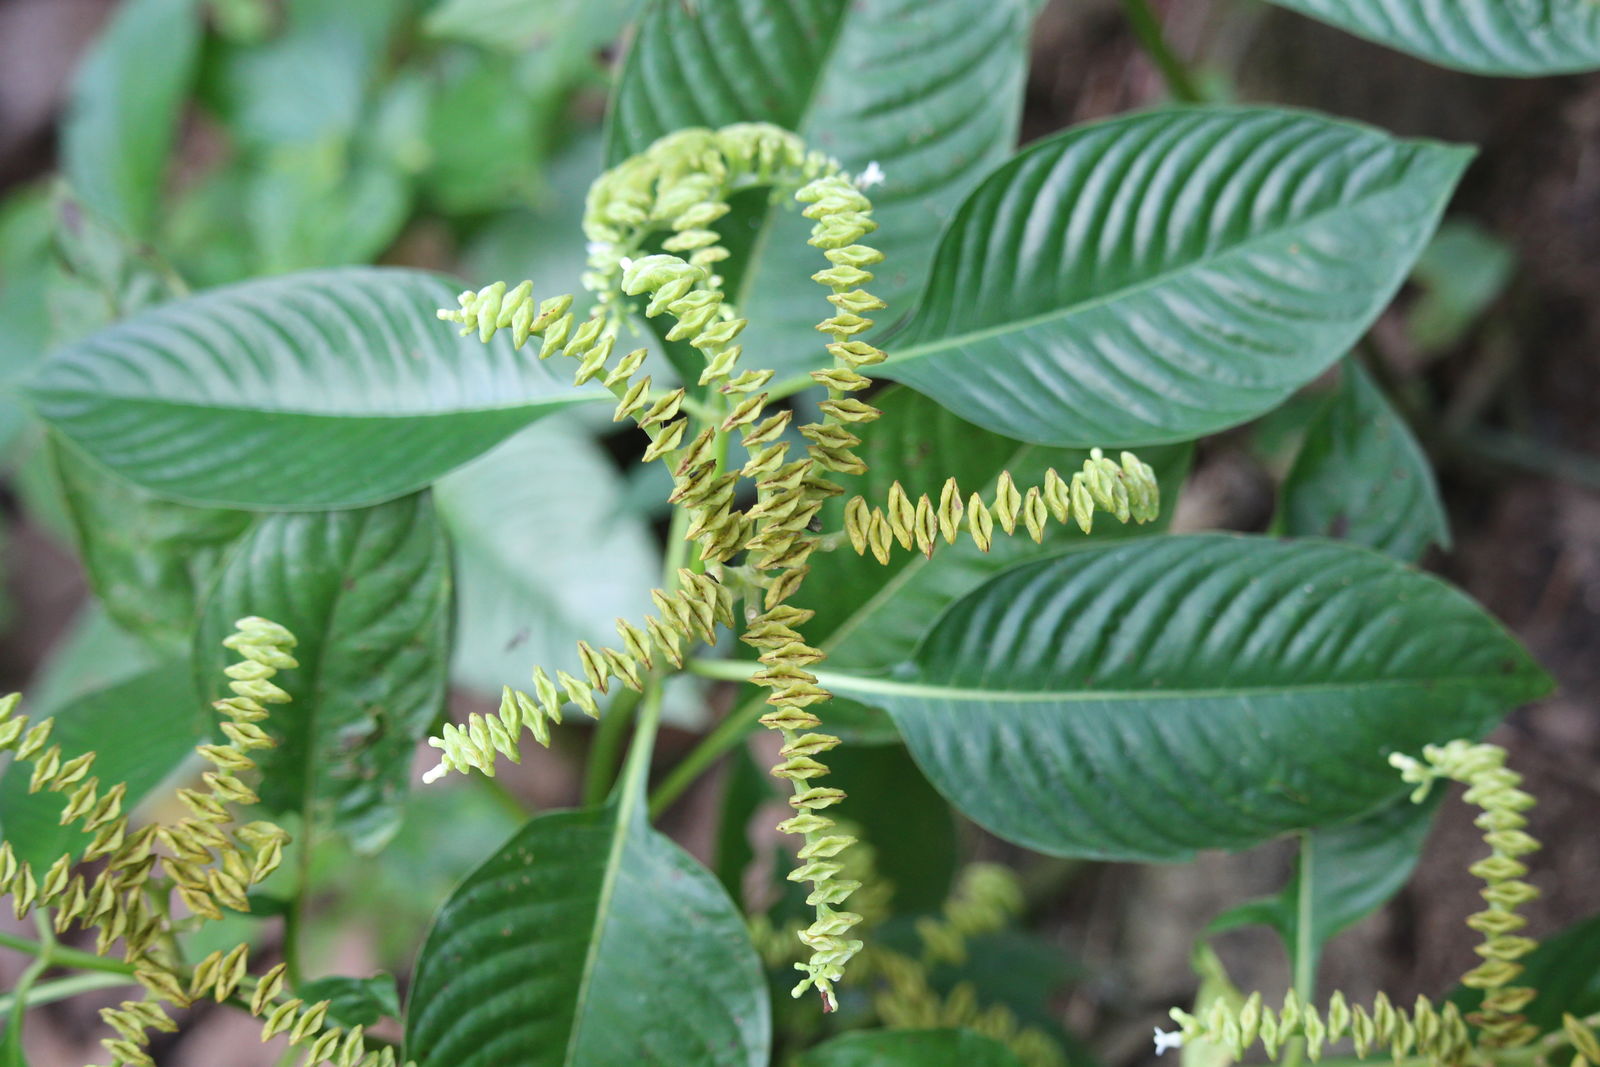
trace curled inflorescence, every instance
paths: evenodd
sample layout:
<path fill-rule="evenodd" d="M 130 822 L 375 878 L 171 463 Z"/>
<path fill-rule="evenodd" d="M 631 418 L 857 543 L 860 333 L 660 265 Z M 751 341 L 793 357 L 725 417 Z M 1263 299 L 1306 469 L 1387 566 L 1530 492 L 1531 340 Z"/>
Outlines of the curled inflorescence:
<path fill-rule="evenodd" d="M 151 824 L 132 831 L 121 808 L 127 787 L 120 783 L 102 792 L 91 772 L 95 753 L 64 760 L 58 746 L 48 744 L 52 719 L 30 726 L 16 713 L 17 695 L 0 700 L 0 745 L 34 766 L 29 786 L 62 794 L 68 799 L 60 823 L 80 822 L 92 838 L 81 859 L 106 858 L 105 868 L 91 883 L 73 872 L 73 855 L 63 855 L 41 876 L 16 858 L 9 843 L 0 845 L 0 882 L 12 896 L 18 918 L 34 907 L 53 907 L 55 930 L 63 931 L 74 922 L 98 932 L 96 951 L 104 956 L 120 938 L 124 957 L 148 995 L 100 1012 L 117 1035 L 102 1042 L 117 1064 L 154 1065 L 146 1049 L 148 1031 L 177 1029 L 162 1003 L 183 1006 L 209 994 L 221 1002 L 249 990 L 252 1013 L 267 1018 L 262 1040 L 287 1030 L 293 1044 L 307 1048 L 302 1065 L 332 1063 L 340 1067 L 394 1067 L 394 1050 L 368 1051 L 359 1026 L 348 1031 L 326 1026 L 327 1001 L 306 1008 L 299 1000 L 281 998 L 285 968 L 280 964 L 258 980 L 247 975 L 249 944 L 213 953 L 191 969 L 174 958 L 164 885 L 151 878 L 158 870 L 192 914 L 207 919 L 222 918 L 223 910 L 249 911 L 248 892 L 281 864 L 288 835 L 271 821 L 237 823 L 233 808 L 257 803 L 256 793 L 239 777 L 256 767 L 248 752 L 275 745 L 262 726 L 269 705 L 288 703 L 289 694 L 271 681 L 278 671 L 295 667 L 293 635 L 275 623 L 253 617 L 241 619 L 224 643 L 242 658 L 226 670 L 233 695 L 213 705 L 227 717 L 220 727 L 228 743 L 200 745 L 197 752 L 215 768 L 201 775 L 205 789 L 181 788 L 177 795 L 190 814 L 172 825 Z"/>
<path fill-rule="evenodd" d="M 1528 1044 L 1539 1032 L 1522 1013 L 1537 991 L 1508 984 L 1524 970 L 1516 961 L 1538 946 L 1534 940 L 1517 934 L 1526 922 L 1516 908 L 1537 896 L 1537 890 L 1521 880 L 1528 870 L 1519 858 L 1539 848 L 1538 842 L 1525 831 L 1527 811 L 1536 801 L 1520 789 L 1521 777 L 1505 767 L 1506 751 L 1496 746 L 1457 740 L 1441 746 L 1425 746 L 1421 760 L 1400 753 L 1389 760 L 1407 782 L 1417 785 L 1411 799 L 1421 801 L 1438 779 L 1455 780 L 1469 786 L 1463 799 L 1483 809 L 1476 821 L 1493 853 L 1468 869 L 1487 884 L 1482 893 L 1489 906 L 1466 921 L 1485 938 L 1476 951 L 1485 961 L 1462 976 L 1462 983 L 1485 993 L 1480 1009 L 1463 1017 L 1452 1002 L 1439 1007 L 1420 996 L 1411 1010 L 1400 1009 L 1380 993 L 1371 1010 L 1349 1005 L 1342 993 L 1335 993 L 1322 1013 L 1290 991 L 1280 1009 L 1264 1008 L 1259 992 L 1238 1006 L 1219 998 L 1200 1016 L 1172 1009 L 1181 1037 L 1157 1032 L 1158 1050 L 1198 1038 L 1220 1045 L 1237 1058 L 1258 1039 L 1271 1058 L 1288 1038 L 1303 1039 L 1311 1060 L 1320 1058 L 1324 1045 L 1350 1035 L 1358 1058 L 1374 1050 L 1387 1050 L 1398 1060 L 1413 1053 L 1439 1065 L 1463 1064 L 1476 1049 L 1504 1049 Z M 1582 1059 L 1585 1028 L 1575 1020 L 1566 1028 Z"/>
<path fill-rule="evenodd" d="M 530 282 L 508 289 L 502 282 L 459 296 L 459 307 L 438 313 L 486 341 L 504 328 L 518 348 L 538 336 L 540 359 L 559 353 L 578 361 L 575 382 L 599 381 L 618 398 L 614 419 L 636 422 L 651 438 L 643 458 L 667 463 L 675 485 L 669 500 L 689 512 L 685 537 L 699 547 L 696 565 L 679 571 L 672 588 L 652 592 L 658 612 L 638 626 L 619 620 L 620 648 L 578 646 L 586 679 L 558 674 L 561 692 L 541 669 L 534 676 L 540 704 L 510 689 L 497 716 L 476 716 L 431 741 L 444 755 L 430 777 L 475 768 L 493 774 L 496 752 L 514 759 L 524 724 L 543 742 L 547 721 L 558 721 L 563 695 L 592 715 L 611 678 L 636 691 L 645 685 L 658 657 L 681 668 L 685 640 L 713 641 L 717 623 L 733 627 L 736 591 L 747 603 L 743 640 L 757 649 L 760 667 L 749 680 L 770 691 L 762 724 L 783 734 L 781 760 L 771 773 L 792 782 L 794 815 L 779 827 L 804 839 L 792 880 L 810 883 L 815 920 L 798 935 L 812 951 L 794 995 L 815 987 L 831 1011 L 834 984 L 861 943 L 847 935 L 862 918 L 838 907 L 860 884 L 842 874 L 841 855 L 855 841 L 822 812 L 844 799 L 843 791 L 818 782 L 828 771 L 820 758 L 840 740 L 820 730 L 816 707 L 830 697 L 813 670 L 825 655 L 800 633 L 813 613 L 787 604 L 809 573 L 808 559 L 826 543 L 812 528 L 828 499 L 844 492 L 832 476 L 864 473 L 856 430 L 879 417 L 879 411 L 854 395 L 873 384 L 862 372 L 887 357 L 863 338 L 884 303 L 865 289 L 883 255 L 862 241 L 875 229 L 869 199 L 837 163 L 775 126 L 745 123 L 716 130 L 693 129 L 671 134 L 599 178 L 590 192 L 584 225 L 592 253 L 584 284 L 599 296 L 595 310 L 579 325 L 566 295 L 535 302 Z M 744 321 L 725 297 L 716 267 L 729 255 L 714 227 L 736 192 L 757 185 L 791 192 L 813 224 L 809 240 L 829 264 L 811 277 L 827 290 L 834 312 L 817 325 L 834 362 L 809 376 L 827 392 L 820 420 L 793 428 L 790 410 L 768 411 L 771 370 L 738 370 Z M 1087 525 L 1094 507 L 1145 521 L 1157 506 L 1151 469 L 1125 453 L 1121 467 L 1096 454 L 1069 485 L 1057 478 L 1015 502 L 1003 492 L 992 510 L 975 496 L 969 504 L 972 536 L 987 550 L 995 514 L 1009 534 L 1019 513 L 1030 530 L 1051 514 Z M 705 358 L 698 384 L 711 390 L 707 402 L 693 401 L 684 388 L 658 389 L 642 371 L 644 348 L 611 359 L 632 298 L 642 298 L 645 317 L 670 316 L 669 341 L 685 341 Z M 860 499 L 852 503 L 846 530 L 858 546 L 921 536 L 902 524 L 905 509 L 891 496 L 889 513 L 876 515 Z M 726 438 L 736 432 L 749 458 L 735 470 L 727 460 Z M 740 483 L 754 483 L 754 503 L 739 507 Z M 645 241 L 663 232 L 659 253 L 644 254 Z"/>
<path fill-rule="evenodd" d="M 964 504 L 956 478 L 944 482 L 937 503 L 925 493 L 913 503 L 898 481 L 891 486 L 885 507 L 871 507 L 862 496 L 851 497 L 845 508 L 845 530 L 857 555 L 870 551 L 880 563 L 889 563 L 894 541 L 907 550 L 914 548 L 931 558 L 939 538 L 953 545 L 964 531 L 983 552 L 991 546 L 996 522 L 1007 536 L 1013 534 L 1020 524 L 1035 543 L 1041 542 L 1051 520 L 1063 525 L 1074 520 L 1085 534 L 1091 531 L 1096 509 L 1109 513 L 1123 522 L 1145 523 L 1155 519 L 1159 511 L 1159 486 L 1153 469 L 1130 452 L 1122 452 L 1120 466 L 1094 448 L 1082 468 L 1065 481 L 1053 468 L 1047 470 L 1043 484 L 1020 491 L 1008 471 L 997 478 L 992 504 L 973 492 Z"/>
<path fill-rule="evenodd" d="M 1482 1005 L 1468 1020 L 1480 1028 L 1485 1047 L 1502 1048 L 1525 1045 L 1538 1034 L 1522 1013 L 1537 991 L 1509 984 L 1524 970 L 1518 960 L 1537 947 L 1537 941 L 1517 933 L 1527 922 L 1516 910 L 1538 896 L 1538 890 L 1523 880 L 1529 869 L 1519 858 L 1539 849 L 1539 842 L 1526 832 L 1526 811 L 1535 805 L 1535 797 L 1521 790 L 1521 776 L 1505 767 L 1506 751 L 1498 746 L 1456 740 L 1442 746 L 1426 746 L 1421 761 L 1398 753 L 1389 758 L 1406 782 L 1418 785 L 1412 799 L 1421 800 L 1437 779 L 1457 780 L 1468 787 L 1463 800 L 1482 809 L 1475 822 L 1492 854 L 1470 865 L 1469 872 L 1486 883 L 1481 893 L 1488 907 L 1468 917 L 1467 924 L 1484 938 L 1475 950 L 1485 961 L 1462 976 L 1462 984 L 1484 991 Z"/>

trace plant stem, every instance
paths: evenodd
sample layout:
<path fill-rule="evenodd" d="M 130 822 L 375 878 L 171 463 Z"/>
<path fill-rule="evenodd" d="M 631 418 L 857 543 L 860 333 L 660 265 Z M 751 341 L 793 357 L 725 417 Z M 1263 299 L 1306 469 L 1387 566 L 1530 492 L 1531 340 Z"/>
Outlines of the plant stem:
<path fill-rule="evenodd" d="M 1204 98 L 1187 67 L 1171 48 L 1164 36 L 1160 22 L 1146 0 L 1121 0 L 1124 12 L 1137 39 L 1159 71 L 1172 98 L 1183 103 L 1200 103 Z"/>
<path fill-rule="evenodd" d="M 624 688 L 606 709 L 595 729 L 588 755 L 585 772 L 582 802 L 585 807 L 595 806 L 603 802 L 613 783 L 628 726 L 640 701 L 640 695 Z"/>
<path fill-rule="evenodd" d="M 300 850 L 297 860 L 296 888 L 285 918 L 283 950 L 287 977 L 291 987 L 298 987 L 304 980 L 300 943 L 310 891 L 311 871 L 313 856 L 312 825 L 307 806 L 307 816 L 302 821 L 298 844 Z"/>
<path fill-rule="evenodd" d="M 135 972 L 131 965 L 60 945 L 33 941 L 5 932 L 0 932 L 0 946 L 38 957 L 48 954 L 53 964 L 78 969 L 130 976 Z"/>
<path fill-rule="evenodd" d="M 722 720 L 671 771 L 652 794 L 650 804 L 651 818 L 657 817 L 718 760 L 747 736 L 755 726 L 765 706 L 765 698 L 759 696 L 739 706 Z M 691 661 L 690 668 L 693 673 L 706 673 L 694 669 L 694 664 L 703 661 Z"/>
<path fill-rule="evenodd" d="M 1296 913 L 1296 932 L 1294 956 L 1294 990 L 1302 1005 L 1310 1005 L 1315 995 L 1315 980 L 1318 950 L 1314 930 L 1314 897 L 1315 855 L 1310 831 L 1300 831 L 1299 836 L 1299 856 Z M 1290 1040 L 1286 1048 L 1282 1067 L 1299 1067 L 1304 1053 L 1305 1039 L 1300 1035 Z"/>
<path fill-rule="evenodd" d="M 30 993 L 23 998 L 23 1002 L 30 1007 L 38 1006 L 69 998 L 81 993 L 136 984 L 129 976 L 100 972 L 94 972 L 64 977 L 35 985 Z M 0 997 L 0 1013 L 9 1013 L 15 1011 L 20 989 Z M 56 965 L 60 960 L 52 960 Z"/>
<path fill-rule="evenodd" d="M 757 663 L 734 660 L 714 660 L 699 658 L 690 658 L 686 664 L 686 669 L 691 673 L 712 679 L 734 681 L 746 681 L 761 667 Z"/>

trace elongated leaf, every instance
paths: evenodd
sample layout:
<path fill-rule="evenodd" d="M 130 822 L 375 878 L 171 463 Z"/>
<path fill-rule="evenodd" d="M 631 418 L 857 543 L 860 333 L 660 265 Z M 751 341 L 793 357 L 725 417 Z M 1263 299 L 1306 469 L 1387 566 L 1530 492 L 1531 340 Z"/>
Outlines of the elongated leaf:
<path fill-rule="evenodd" d="M 1039 545 L 1024 535 L 997 538 L 987 554 L 964 537 L 954 545 L 940 544 L 932 558 L 897 549 L 887 566 L 845 547 L 811 557 L 811 573 L 796 602 L 818 612 L 806 631 L 828 651 L 830 666 L 884 667 L 907 658 L 943 608 L 996 573 L 1022 562 L 1131 537 L 1145 536 L 1165 530 L 1189 464 L 1190 448 L 1185 445 L 1142 450 L 1140 456 L 1156 468 L 1163 492 L 1161 519 L 1148 525 L 1124 524 L 1102 515 L 1088 536 L 1076 528 L 1053 524 Z M 884 416 L 872 425 L 859 452 L 869 469 L 865 475 L 838 478 L 846 493 L 830 502 L 823 512 L 824 529 L 843 528 L 844 501 L 858 493 L 880 507 L 897 481 L 913 499 L 925 493 L 937 502 L 945 479 L 955 477 L 965 497 L 976 491 L 992 502 L 995 482 L 1002 470 L 1009 470 L 1020 486 L 1042 483 L 1051 466 L 1069 480 L 1087 457 L 1087 452 L 1030 445 L 974 426 L 912 390 L 894 387 L 872 397 Z"/>
<path fill-rule="evenodd" d="M 1404 796 L 1357 820 L 1316 829 L 1309 834 L 1312 968 L 1324 944 L 1334 936 L 1378 909 L 1406 884 L 1416 866 L 1443 791 L 1436 790 L 1420 804 Z M 1298 953 L 1299 896 L 1306 870 L 1307 846 L 1303 844 L 1294 875 L 1280 894 L 1234 908 L 1213 920 L 1208 929 L 1214 933 L 1253 923 L 1267 924 L 1278 933 L 1292 961 Z"/>
<path fill-rule="evenodd" d="M 660 553 L 643 518 L 618 515 L 624 488 L 616 466 L 569 419 L 557 418 L 529 427 L 491 452 L 442 480 L 436 492 L 437 507 L 457 549 L 458 631 L 454 673 L 459 682 L 496 695 L 504 684 L 520 684 L 535 663 L 581 674 L 576 641 L 615 641 L 613 623 L 618 616 L 637 620 L 652 609 L 647 591 L 660 580 Z"/>
<path fill-rule="evenodd" d="M 817 612 L 806 633 L 828 653 L 830 665 L 856 669 L 888 666 L 908 657 L 939 615 L 951 602 L 1009 566 L 1127 537 L 1145 536 L 1165 530 L 1189 464 L 1189 445 L 1143 448 L 1140 455 L 1155 467 L 1163 491 L 1162 516 L 1144 527 L 1103 518 L 1088 536 L 1076 529 L 1052 525 L 1039 545 L 1024 536 L 997 539 L 986 554 L 965 538 L 952 545 L 941 544 L 932 558 L 897 550 L 887 566 L 844 547 L 812 556 L 810 575 L 796 602 Z M 924 493 L 938 501 L 944 479 L 954 476 L 965 494 L 978 492 L 991 501 L 998 473 L 1008 469 L 1020 485 L 1040 484 L 1051 466 L 1070 479 L 1087 453 L 1031 445 L 993 434 L 959 418 L 931 400 L 907 388 L 894 387 L 874 396 L 873 403 L 885 413 L 866 435 L 860 454 L 870 467 L 866 475 L 839 478 L 847 494 L 828 503 L 823 513 L 824 529 L 842 529 L 844 500 L 858 492 L 881 507 L 896 480 L 914 497 Z M 853 742 L 894 741 L 897 734 L 881 712 L 838 698 L 826 710 L 829 727 L 846 730 Z"/>
<path fill-rule="evenodd" d="M 653 1063 L 764 1066 L 770 1053 L 770 1006 L 759 963 L 736 909 L 713 877 L 669 839 L 648 827 L 637 807 L 631 817 L 615 804 L 604 808 L 550 813 L 535 818 L 461 885 L 441 910 L 419 957 L 407 1013 L 406 1055 L 423 1067 L 542 1067 L 556 1065 Z"/>
<path fill-rule="evenodd" d="M 377 848 L 396 830 L 414 749 L 444 704 L 449 640 L 450 568 L 446 540 L 427 496 L 413 496 L 361 511 L 275 514 L 262 518 L 230 554 L 205 605 L 195 639 L 194 657 L 199 687 L 211 700 L 226 694 L 223 668 L 237 658 L 220 644 L 242 615 L 263 615 L 289 628 L 300 641 L 295 653 L 300 665 L 274 679 L 293 696 L 292 704 L 274 709 L 266 727 L 279 738 L 279 746 L 257 757 L 263 769 L 260 797 L 270 811 L 304 811 L 310 819 L 331 808 L 334 822 L 362 848 Z"/>
<path fill-rule="evenodd" d="M 1502 628 L 1460 592 L 1370 551 L 1324 542 L 1280 542 L 1243 536 L 1207 535 L 1154 539 L 1023 565 L 992 579 L 948 609 L 910 661 L 886 676 L 821 674 L 827 687 L 886 707 L 931 782 L 961 810 L 1002 837 L 1050 853 L 1126 859 L 1182 860 L 1199 848 L 1242 848 L 1289 830 L 1334 823 L 1370 810 L 1403 790 L 1385 755 L 1456 737 L 1479 737 L 1510 707 L 1546 692 L 1549 680 Z"/>
<path fill-rule="evenodd" d="M 1280 531 L 1295 536 L 1324 536 L 1369 546 L 1408 562 L 1417 560 L 1432 542 L 1449 547 L 1448 524 L 1430 464 L 1405 423 L 1359 363 L 1348 359 L 1342 368 L 1339 389 L 1310 428 L 1283 487 L 1280 508 Z"/>
<path fill-rule="evenodd" d="M 94 45 L 74 78 L 70 109 L 62 130 L 63 165 L 70 183 L 89 204 L 136 238 L 150 238 L 181 111 L 194 75 L 201 35 L 201 23 L 196 0 L 130 0 L 117 8 L 106 32 Z"/>
<path fill-rule="evenodd" d="M 90 582 L 113 619 L 132 632 L 171 652 L 187 654 L 201 600 L 229 545 L 243 535 L 256 517 L 249 512 L 194 507 L 162 501 L 108 472 L 56 437 L 49 443 L 50 455 Z"/>
<path fill-rule="evenodd" d="M 56 719 L 51 739 L 62 747 L 63 757 L 75 757 L 91 750 L 98 753 L 92 772 L 107 789 L 119 781 L 127 784 L 125 808 L 131 810 L 208 736 L 211 725 L 195 692 L 186 662 L 167 663 L 56 706 L 24 704 L 23 711 L 36 720 L 50 714 Z M 19 859 L 45 867 L 65 852 L 79 852 L 91 839 L 76 826 L 63 828 L 58 822 L 66 800 L 56 793 L 27 793 L 32 765 L 12 763 L 0 781 L 0 836 L 14 848 Z"/>
<path fill-rule="evenodd" d="M 956 821 L 947 803 L 933 788 L 902 746 L 896 745 L 859 746 L 847 744 L 828 755 L 830 785 L 843 789 L 851 800 L 848 817 L 874 852 L 876 875 L 893 885 L 892 910 L 896 915 L 939 911 L 948 895 L 960 857 Z"/>
<path fill-rule="evenodd" d="M 1313 17 L 1370 40 L 1419 57 L 1442 66 L 1487 75 L 1533 76 L 1600 69 L 1600 12 L 1590 0 L 1272 0 L 1279 5 Z"/>
<path fill-rule="evenodd" d="M 843 1034 L 803 1054 L 796 1067 L 1020 1067 L 1021 1061 L 1001 1043 L 965 1029 L 869 1031 Z"/>
<path fill-rule="evenodd" d="M 989 176 L 966 201 L 940 241 L 929 285 L 911 321 L 887 343 L 891 358 L 878 370 L 933 397 L 959 415 L 992 430 L 1037 442 L 1089 447 L 1181 441 L 1243 422 L 1273 407 L 1347 351 L 1394 293 L 1422 248 L 1471 153 L 1438 143 L 1397 140 L 1373 129 L 1300 112 L 1247 108 L 1206 108 L 1150 112 L 1083 127 L 1034 145 Z"/>
<path fill-rule="evenodd" d="M 456 336 L 434 311 L 454 301 L 450 286 L 432 274 L 391 268 L 349 268 L 241 283 L 146 312 L 60 351 L 45 364 L 29 391 L 40 414 L 95 459 L 157 495 L 189 503 L 262 508 L 336 508 L 382 501 L 422 487 L 544 414 L 587 399 L 531 355 L 516 353 L 503 333 L 488 345 Z"/>
<path fill-rule="evenodd" d="M 763 120 L 789 128 L 857 174 L 876 161 L 886 178 L 870 191 L 880 229 L 870 239 L 887 257 L 870 289 L 890 304 L 884 323 L 906 312 L 926 279 L 926 264 L 941 229 L 984 174 L 1009 154 L 1015 142 L 1021 106 L 1028 14 L 1020 0 L 1002 0 L 976 5 L 958 0 L 707 0 L 688 5 L 675 0 L 655 0 L 646 9 L 612 101 L 607 159 L 613 165 L 676 129 Z M 737 212 L 723 229 L 753 239 L 750 262 L 728 261 L 734 302 L 751 323 L 742 336 L 748 352 L 761 354 L 761 364 L 791 372 L 821 365 L 825 360 L 814 325 L 829 312 L 823 294 L 808 276 L 823 265 L 818 252 L 805 243 L 809 226 L 793 205 L 762 200 L 749 212 Z"/>

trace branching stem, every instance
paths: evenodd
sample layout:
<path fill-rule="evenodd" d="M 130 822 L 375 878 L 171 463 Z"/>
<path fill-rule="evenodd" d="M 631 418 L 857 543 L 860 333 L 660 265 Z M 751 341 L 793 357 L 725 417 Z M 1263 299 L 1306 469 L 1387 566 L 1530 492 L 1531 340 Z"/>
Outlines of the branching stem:
<path fill-rule="evenodd" d="M 1159 71 L 1172 97 L 1181 103 L 1201 103 L 1204 99 L 1184 61 L 1174 52 L 1165 38 L 1159 19 L 1151 8 L 1147 0 L 1122 0 L 1123 9 L 1132 29 L 1140 44 Z"/>

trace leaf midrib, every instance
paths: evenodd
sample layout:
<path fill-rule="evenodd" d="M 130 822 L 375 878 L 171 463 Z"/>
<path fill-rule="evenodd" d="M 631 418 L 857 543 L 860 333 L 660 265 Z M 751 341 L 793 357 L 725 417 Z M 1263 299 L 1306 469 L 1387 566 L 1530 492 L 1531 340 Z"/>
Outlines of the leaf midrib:
<path fill-rule="evenodd" d="M 898 351 L 890 351 L 880 369 L 997 337 L 1025 331 L 1062 319 L 1082 314 L 1132 297 L 1200 269 L 1215 266 L 1239 254 L 1255 250 L 1258 245 L 1271 243 L 1353 207 L 1370 203 L 1401 191 L 1405 177 L 1411 174 L 1414 166 L 1428 152 L 1464 156 L 1464 151 L 1446 145 L 1412 145 L 1417 150 L 1401 175 L 1383 189 L 1296 219 L 1292 223 L 1262 231 L 1207 258 L 1196 258 L 1133 283 L 1073 304 L 1060 306 L 1043 313 L 953 335 L 948 334 L 935 341 L 923 342 Z M 932 280 L 910 321 L 915 323 L 931 293 Z"/>
<path fill-rule="evenodd" d="M 609 393 L 592 390 L 567 392 L 551 396 L 526 398 L 497 405 L 447 408 L 413 412 L 361 412 L 351 413 L 297 410 L 288 408 L 229 406 L 193 400 L 138 394 L 76 389 L 39 387 L 22 390 L 36 402 L 45 398 L 67 398 L 96 404 L 115 403 L 122 404 L 135 403 L 157 408 L 178 408 L 227 415 L 289 416 L 347 421 L 390 421 L 447 418 L 563 406 L 613 399 Z"/>
<path fill-rule="evenodd" d="M 1490 688 L 1512 676 L 1501 674 L 1379 679 L 1365 681 L 1186 689 L 1029 691 L 967 687 L 946 687 L 929 683 L 905 682 L 887 678 L 860 677 L 835 672 L 817 671 L 818 683 L 835 691 L 910 697 L 924 697 L 976 703 L 1041 704 L 1191 700 L 1264 696 L 1280 697 L 1318 693 L 1335 693 L 1393 689 Z"/>

